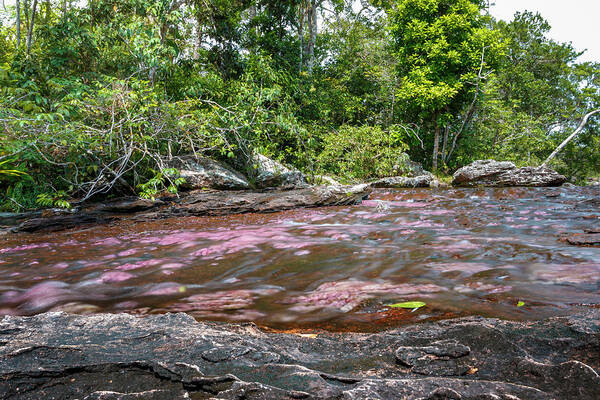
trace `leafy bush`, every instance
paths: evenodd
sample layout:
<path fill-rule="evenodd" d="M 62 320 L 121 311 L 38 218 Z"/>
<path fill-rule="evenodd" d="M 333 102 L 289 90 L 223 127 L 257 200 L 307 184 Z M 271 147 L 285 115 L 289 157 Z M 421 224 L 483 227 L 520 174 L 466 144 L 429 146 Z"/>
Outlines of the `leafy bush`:
<path fill-rule="evenodd" d="M 392 129 L 386 132 L 377 126 L 342 126 L 338 131 L 325 135 L 323 143 L 324 149 L 318 158 L 324 170 L 347 180 L 364 180 L 392 175 L 398 160 L 402 158 L 402 154 L 407 148 L 398 129 Z"/>

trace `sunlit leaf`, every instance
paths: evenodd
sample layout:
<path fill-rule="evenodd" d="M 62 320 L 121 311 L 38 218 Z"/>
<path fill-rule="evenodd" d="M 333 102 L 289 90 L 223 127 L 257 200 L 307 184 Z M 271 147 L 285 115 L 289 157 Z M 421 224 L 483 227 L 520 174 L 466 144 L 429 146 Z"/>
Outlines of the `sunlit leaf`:
<path fill-rule="evenodd" d="M 389 307 L 394 308 L 415 309 L 417 309 L 426 306 L 426 303 L 418 301 L 412 301 L 410 302 L 405 302 L 392 304 L 388 305 Z"/>

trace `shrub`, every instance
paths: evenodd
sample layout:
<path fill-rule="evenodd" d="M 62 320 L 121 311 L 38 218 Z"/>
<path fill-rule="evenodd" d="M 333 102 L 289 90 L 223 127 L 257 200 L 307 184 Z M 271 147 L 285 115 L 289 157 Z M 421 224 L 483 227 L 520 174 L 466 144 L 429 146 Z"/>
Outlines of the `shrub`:
<path fill-rule="evenodd" d="M 343 126 L 338 130 L 327 134 L 324 138 L 324 149 L 318 158 L 327 173 L 331 173 L 347 180 L 364 180 L 393 175 L 396 164 L 408 147 L 403 141 L 399 130 L 393 129 L 387 132 L 376 126 Z"/>

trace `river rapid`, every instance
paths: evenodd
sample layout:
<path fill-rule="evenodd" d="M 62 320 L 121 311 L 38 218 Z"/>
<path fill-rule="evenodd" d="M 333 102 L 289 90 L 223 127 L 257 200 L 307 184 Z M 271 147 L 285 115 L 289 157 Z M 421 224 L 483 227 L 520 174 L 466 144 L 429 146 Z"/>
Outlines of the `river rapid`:
<path fill-rule="evenodd" d="M 136 223 L 131 221 L 57 233 L 6 235 L 0 238 L 0 315 L 27 315 L 60 310 L 79 313 L 120 312 L 139 314 L 186 312 L 200 320 L 250 321 L 267 328 L 286 330 L 326 329 L 330 330 L 375 331 L 418 321 L 474 315 L 527 321 L 567 313 L 583 308 L 600 306 L 600 248 L 570 246 L 562 237 L 600 226 L 600 187 L 563 187 L 559 188 L 448 189 L 378 190 L 360 205 L 299 210 L 270 214 L 253 214 L 206 218 L 188 217 Z M 427 305 L 416 310 L 392 308 L 390 304 L 419 300 Z"/>

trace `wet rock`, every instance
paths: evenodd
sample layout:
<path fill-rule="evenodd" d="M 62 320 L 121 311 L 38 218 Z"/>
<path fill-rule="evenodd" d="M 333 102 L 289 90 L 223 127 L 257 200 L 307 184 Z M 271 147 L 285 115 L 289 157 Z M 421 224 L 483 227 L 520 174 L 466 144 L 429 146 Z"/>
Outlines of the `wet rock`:
<path fill-rule="evenodd" d="M 185 178 L 186 182 L 181 187 L 192 190 L 196 189 L 209 188 L 223 190 L 246 190 L 251 188 L 250 184 L 244 176 L 225 165 L 208 158 L 189 155 L 185 156 L 175 157 L 167 163 L 170 168 L 176 168 L 179 172 L 181 177 Z"/>
<path fill-rule="evenodd" d="M 42 216 L 42 211 L 35 211 L 37 212 L 15 213 L 0 213 L 0 226 L 14 226 L 19 224 L 25 220 Z"/>
<path fill-rule="evenodd" d="M 492 160 L 479 160 L 456 171 L 454 175 L 453 186 L 496 186 L 500 187 L 515 186 L 543 187 L 548 186 L 559 186 L 566 182 L 566 178 L 551 169 L 543 167 L 527 167 L 517 168 L 513 162 L 500 162 Z"/>
<path fill-rule="evenodd" d="M 254 175 L 255 175 L 254 179 L 255 185 L 259 188 L 270 188 L 281 187 L 302 188 L 308 186 L 306 178 L 300 171 L 288 168 L 280 163 L 265 156 L 257 153 L 256 152 L 253 156 L 251 161 Z"/>
<path fill-rule="evenodd" d="M 596 198 L 595 198 L 584 200 L 580 202 L 575 206 L 578 208 L 586 208 L 591 209 L 600 208 L 600 197 Z"/>
<path fill-rule="evenodd" d="M 420 347 L 400 347 L 395 353 L 397 361 L 401 364 L 411 369 L 411 372 L 424 375 L 451 376 L 457 376 L 466 375 L 471 368 L 471 360 L 467 359 L 457 360 L 470 354 L 470 347 L 461 344 L 455 340 L 432 343 L 432 345 Z"/>
<path fill-rule="evenodd" d="M 107 215 L 100 212 L 83 212 L 70 215 L 58 215 L 47 217 L 34 218 L 27 220 L 14 229 L 15 232 L 36 232 L 40 231 L 49 232 L 53 232 L 90 225 L 97 225 L 109 223 L 117 219 L 116 217 Z"/>
<path fill-rule="evenodd" d="M 374 188 L 422 188 L 435 186 L 435 182 L 438 182 L 433 175 L 429 174 L 430 175 L 422 175 L 414 177 L 393 177 L 383 178 L 370 183 L 370 186 Z"/>
<path fill-rule="evenodd" d="M 97 206 L 95 210 L 108 213 L 121 213 L 126 214 L 144 211 L 163 205 L 165 203 L 159 199 L 153 200 L 134 197 L 129 197 L 127 198 L 119 199 L 114 201 L 101 204 L 98 208 Z"/>
<path fill-rule="evenodd" d="M 205 191 L 201 190 L 183 193 L 179 199 L 174 197 L 153 201 L 143 199 L 129 198 L 105 204 L 94 205 L 77 212 L 30 219 L 11 229 L 15 232 L 55 231 L 109 223 L 121 219 L 134 218 L 138 220 L 148 220 L 191 215 L 199 216 L 206 215 L 213 216 L 246 213 L 268 213 L 291 209 L 358 204 L 370 194 L 372 189 L 367 185 L 356 185 L 354 186 L 327 186 L 309 187 L 302 189 L 257 192 L 253 191 Z"/>
<path fill-rule="evenodd" d="M 31 317 L 5 316 L 0 323 L 0 399 L 182 399 L 186 398 L 255 399 L 345 398 L 352 399 L 394 398 L 417 399 L 568 399 L 595 400 L 600 392 L 600 310 L 591 309 L 580 314 L 542 321 L 514 322 L 476 317 L 414 325 L 374 334 L 344 333 L 320 333 L 311 337 L 263 332 L 251 324 L 238 325 L 198 322 L 186 314 L 154 315 L 142 318 L 124 314 L 71 315 L 63 313 L 46 313 Z"/>
<path fill-rule="evenodd" d="M 357 185 L 355 186 L 320 186 L 284 191 L 250 192 L 209 192 L 199 191 L 191 193 L 178 203 L 158 213 L 141 215 L 140 218 L 163 218 L 188 215 L 201 216 L 207 215 L 211 216 L 247 213 L 267 213 L 293 209 L 356 204 L 368 196 L 371 191 L 368 185 Z"/>
<path fill-rule="evenodd" d="M 583 246 L 600 246 L 600 233 L 586 233 L 584 234 L 577 234 L 569 236 L 566 239 L 568 243 L 572 245 Z"/>

